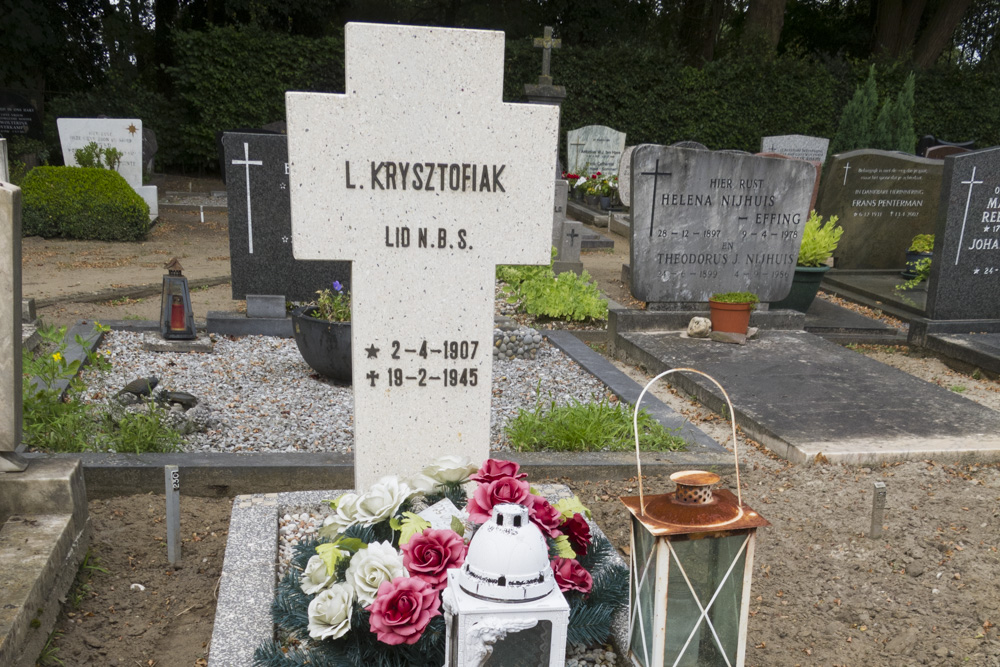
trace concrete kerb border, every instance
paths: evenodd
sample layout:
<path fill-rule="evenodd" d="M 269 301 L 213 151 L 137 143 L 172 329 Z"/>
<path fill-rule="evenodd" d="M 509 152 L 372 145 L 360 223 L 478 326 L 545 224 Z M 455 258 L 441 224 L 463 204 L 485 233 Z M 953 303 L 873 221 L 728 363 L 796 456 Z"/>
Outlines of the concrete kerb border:
<path fill-rule="evenodd" d="M 79 458 L 83 465 L 88 497 L 102 498 L 139 493 L 163 493 L 163 466 L 176 464 L 180 470 L 182 494 L 191 496 L 216 497 L 322 488 L 351 488 L 353 484 L 353 457 L 348 454 L 331 453 L 269 454 L 188 453 L 166 454 L 115 454 L 111 453 L 59 454 L 24 453 L 27 458 Z M 691 450 L 683 452 L 643 452 L 641 459 L 645 476 L 668 475 L 679 470 L 698 468 L 726 475 L 735 469 L 731 453 L 680 415 L 651 395 L 646 395 L 641 406 L 668 429 L 679 429 L 679 434 L 692 444 Z M 630 478 L 636 475 L 635 454 L 624 452 L 566 454 L 545 452 L 529 453 L 510 452 L 506 457 L 517 462 L 535 479 L 565 479 L 593 481 Z M 606 385 L 621 400 L 634 404 L 642 388 L 572 334 L 564 331 L 543 331 L 543 335 Z M 158 329 L 158 323 L 143 321 L 114 321 L 103 323 L 115 330 L 149 331 Z M 86 356 L 71 334 L 80 328 L 93 334 L 91 324 L 82 322 L 67 333 L 67 357 L 73 347 L 74 354 Z M 92 351 L 100 343 L 100 336 L 84 337 Z"/>
<path fill-rule="evenodd" d="M 162 294 L 162 283 L 133 286 L 118 288 L 110 288 L 89 292 L 84 292 L 56 297 L 35 298 L 36 309 L 61 303 L 74 303 L 107 301 L 124 298 L 136 298 L 154 296 Z M 188 283 L 190 289 L 215 286 L 231 282 L 231 275 L 204 278 L 190 279 Z"/>

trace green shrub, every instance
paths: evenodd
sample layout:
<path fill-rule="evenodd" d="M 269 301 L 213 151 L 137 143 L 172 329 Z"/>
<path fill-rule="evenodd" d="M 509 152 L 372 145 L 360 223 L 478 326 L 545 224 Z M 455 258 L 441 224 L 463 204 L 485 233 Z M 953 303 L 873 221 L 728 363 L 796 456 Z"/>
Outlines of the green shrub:
<path fill-rule="evenodd" d="M 571 272 L 565 272 L 556 276 L 551 266 L 498 266 L 496 276 L 505 283 L 502 294 L 511 303 L 520 303 L 523 311 L 536 316 L 579 321 L 588 319 L 599 320 L 607 319 L 608 306 L 596 284 L 591 282 L 591 276 L 585 271 L 579 276 Z"/>
<path fill-rule="evenodd" d="M 573 400 L 570 405 L 557 406 L 553 400 L 547 407 L 538 405 L 532 410 L 519 409 L 518 415 L 506 425 L 505 433 L 515 451 L 634 451 L 633 407 L 621 404 L 611 404 L 606 398 L 598 402 L 583 403 Z M 644 451 L 681 451 L 686 449 L 686 441 L 666 429 L 642 408 L 638 416 L 640 449 Z"/>
<path fill-rule="evenodd" d="M 39 167 L 32 170 L 22 181 L 23 199 L 22 222 L 23 236 L 62 237 L 76 239 L 112 241 L 134 241 L 144 237 L 149 228 L 149 207 L 119 173 L 112 171 L 93 168 L 63 167 Z"/>
<path fill-rule="evenodd" d="M 123 156 L 123 153 L 114 147 L 101 147 L 95 142 L 90 142 L 83 147 L 74 151 L 74 155 L 77 166 L 88 168 L 104 168 L 117 171 L 118 167 Z"/>
<path fill-rule="evenodd" d="M 715 293 L 710 296 L 710 300 L 718 303 L 741 304 L 755 304 L 759 303 L 759 299 L 757 295 L 751 292 L 726 292 L 724 293 Z"/>
<path fill-rule="evenodd" d="M 831 216 L 825 224 L 822 221 L 822 217 L 813 209 L 803 230 L 803 236 L 798 257 L 797 266 L 810 267 L 818 267 L 824 265 L 836 248 L 843 233 L 843 228 L 835 225 L 839 216 Z"/>
<path fill-rule="evenodd" d="M 911 244 L 908 249 L 909 252 L 933 252 L 935 238 L 935 234 L 919 234 L 912 239 Z"/>

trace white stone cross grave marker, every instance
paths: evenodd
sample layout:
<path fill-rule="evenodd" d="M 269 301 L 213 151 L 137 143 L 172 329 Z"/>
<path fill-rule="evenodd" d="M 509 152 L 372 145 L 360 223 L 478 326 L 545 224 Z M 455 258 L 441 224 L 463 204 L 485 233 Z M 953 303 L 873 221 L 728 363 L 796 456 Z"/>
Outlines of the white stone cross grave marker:
<path fill-rule="evenodd" d="M 385 474 L 414 472 L 440 454 L 460 454 L 477 463 L 489 455 L 495 264 L 545 264 L 549 260 L 554 189 L 551 160 L 557 142 L 558 108 L 549 105 L 509 104 L 502 101 L 504 33 L 498 32 L 352 23 L 345 27 L 345 94 L 287 93 L 287 108 L 293 249 L 296 259 L 352 259 L 352 330 L 356 488 L 363 489 Z"/>

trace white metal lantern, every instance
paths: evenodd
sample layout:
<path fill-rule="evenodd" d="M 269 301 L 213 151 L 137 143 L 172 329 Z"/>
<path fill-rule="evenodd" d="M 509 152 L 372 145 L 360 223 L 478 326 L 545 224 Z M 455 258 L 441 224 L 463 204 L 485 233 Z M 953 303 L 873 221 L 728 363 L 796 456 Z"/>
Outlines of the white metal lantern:
<path fill-rule="evenodd" d="M 682 471 L 670 476 L 677 486 L 674 492 L 652 496 L 644 496 L 639 462 L 639 496 L 620 498 L 632 514 L 630 579 L 629 656 L 633 664 L 643 667 L 724 665 L 730 667 L 744 665 L 755 534 L 757 529 L 770 524 L 741 500 L 735 420 L 732 429 L 736 467 L 737 494 L 711 487 L 721 479 L 714 472 Z M 644 392 L 659 378 L 676 371 L 694 372 L 711 380 L 725 395 L 731 418 L 735 414 L 727 393 L 712 377 L 694 369 L 678 368 L 659 374 L 647 385 L 635 405 L 636 415 Z M 635 421 L 637 462 L 638 456 L 638 429 Z"/>
<path fill-rule="evenodd" d="M 515 504 L 502 504 L 494 507 L 491 520 L 479 528 L 472 540 L 463 567 L 448 572 L 448 585 L 443 595 L 447 644 L 447 667 L 514 665 L 556 667 L 565 664 L 569 606 L 555 582 L 549 561 L 547 544 L 540 530 L 530 520 L 527 507 Z"/>

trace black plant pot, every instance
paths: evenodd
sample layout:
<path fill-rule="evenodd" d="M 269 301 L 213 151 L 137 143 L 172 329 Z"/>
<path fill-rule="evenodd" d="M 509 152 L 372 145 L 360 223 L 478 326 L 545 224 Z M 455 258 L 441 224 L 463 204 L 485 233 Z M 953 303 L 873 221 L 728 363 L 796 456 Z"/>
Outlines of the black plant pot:
<path fill-rule="evenodd" d="M 831 268 L 827 266 L 813 267 L 796 266 L 794 273 L 792 286 L 788 296 L 777 302 L 771 302 L 770 309 L 791 309 L 804 313 L 808 311 L 818 292 L 824 275 Z"/>
<path fill-rule="evenodd" d="M 315 309 L 315 306 L 304 306 L 295 310 L 292 315 L 294 339 L 306 363 L 318 373 L 328 378 L 348 382 L 352 380 L 351 322 L 332 322 L 311 316 Z"/>

